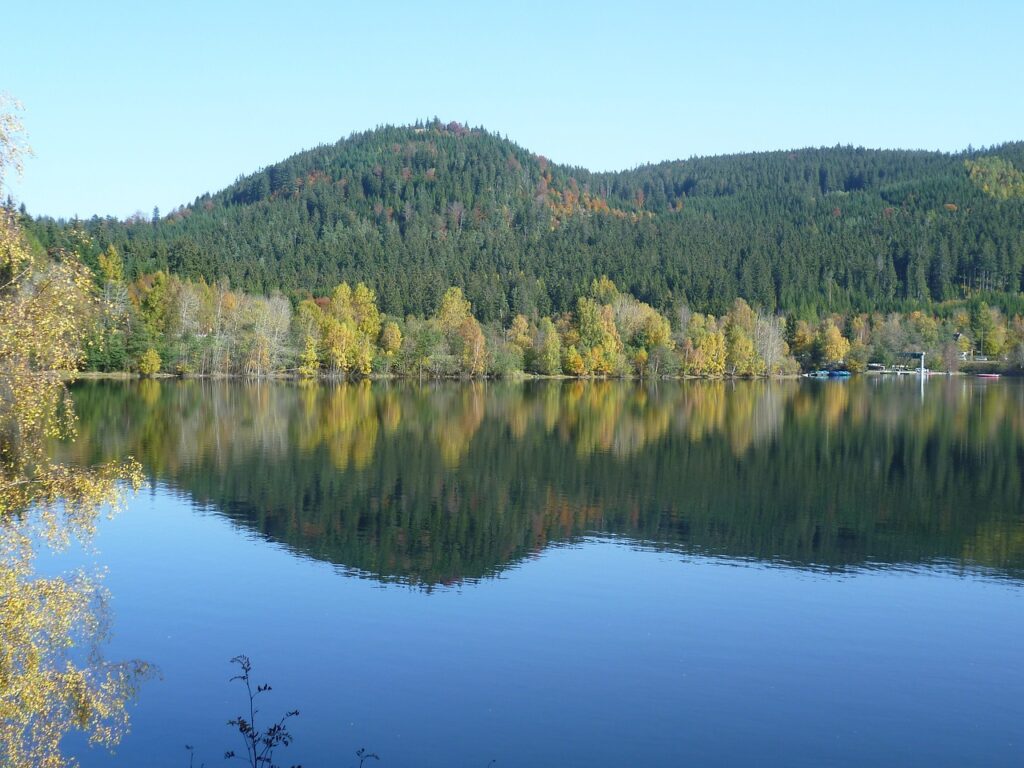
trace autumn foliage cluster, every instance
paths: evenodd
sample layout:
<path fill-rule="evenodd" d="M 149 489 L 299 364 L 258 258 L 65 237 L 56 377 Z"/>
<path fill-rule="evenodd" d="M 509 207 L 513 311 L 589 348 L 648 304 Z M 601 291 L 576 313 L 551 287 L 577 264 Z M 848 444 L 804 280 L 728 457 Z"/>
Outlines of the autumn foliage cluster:
<path fill-rule="evenodd" d="M 824 367 L 863 371 L 871 361 L 890 366 L 905 363 L 904 352 L 923 350 L 932 366 L 950 370 L 975 357 L 1024 363 L 1024 322 L 976 300 L 940 307 L 938 312 L 830 314 L 811 320 L 767 312 L 740 298 L 721 316 L 693 312 L 683 303 L 667 315 L 621 290 L 606 275 L 594 280 L 568 311 L 552 315 L 517 314 L 483 324 L 460 287 L 448 287 L 429 316 L 390 316 L 381 310 L 376 292 L 364 283 L 340 283 L 328 295 L 293 301 L 277 293 L 266 298 L 232 290 L 225 281 L 214 285 L 158 272 L 127 282 L 117 249 L 110 245 L 100 258 L 94 293 L 99 297 L 87 346 L 86 366 L 95 370 L 188 375 L 295 375 L 308 378 L 323 375 L 350 379 L 378 375 L 436 378 L 502 376 L 524 374 L 584 377 L 777 376 Z"/>

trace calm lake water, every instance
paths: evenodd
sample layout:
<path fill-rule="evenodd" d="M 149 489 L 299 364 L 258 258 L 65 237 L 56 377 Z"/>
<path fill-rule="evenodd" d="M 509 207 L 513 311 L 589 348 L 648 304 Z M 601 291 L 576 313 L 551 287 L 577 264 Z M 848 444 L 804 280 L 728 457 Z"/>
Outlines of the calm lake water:
<path fill-rule="evenodd" d="M 78 441 L 61 449 L 70 459 L 89 463 L 130 454 L 141 460 L 152 483 L 117 517 L 102 524 L 92 551 L 66 553 L 60 566 L 83 561 L 106 569 L 113 623 L 107 658 L 142 658 L 159 666 L 163 678 L 144 684 L 133 712 L 133 730 L 115 755 L 73 746 L 85 766 L 188 766 L 186 743 L 209 768 L 240 743 L 225 724 L 246 702 L 227 660 L 242 652 L 253 658 L 256 679 L 274 685 L 261 704 L 266 717 L 297 707 L 293 746 L 279 754 L 282 765 L 352 766 L 360 746 L 379 753 L 381 766 L 665 766 L 1021 766 L 1024 762 L 1024 383 L 963 378 L 876 378 L 837 382 L 562 383 L 405 385 L 178 382 L 82 382 L 73 389 L 81 421 Z"/>

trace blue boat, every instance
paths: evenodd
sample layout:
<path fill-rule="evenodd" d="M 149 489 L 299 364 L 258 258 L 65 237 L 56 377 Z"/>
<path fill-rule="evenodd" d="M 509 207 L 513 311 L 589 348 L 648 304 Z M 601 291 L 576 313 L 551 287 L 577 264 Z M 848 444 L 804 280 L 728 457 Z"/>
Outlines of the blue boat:
<path fill-rule="evenodd" d="M 851 372 L 844 370 L 837 370 L 819 369 L 803 375 L 809 378 L 821 379 L 834 378 L 846 378 L 851 376 Z"/>

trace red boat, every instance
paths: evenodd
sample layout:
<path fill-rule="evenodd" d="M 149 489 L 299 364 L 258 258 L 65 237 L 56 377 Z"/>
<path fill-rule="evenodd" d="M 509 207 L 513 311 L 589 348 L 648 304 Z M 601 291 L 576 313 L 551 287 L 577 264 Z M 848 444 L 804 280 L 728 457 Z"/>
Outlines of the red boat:
<path fill-rule="evenodd" d="M 976 374 L 978 378 L 989 379 L 999 379 L 1001 374 L 995 373 L 980 373 Z"/>

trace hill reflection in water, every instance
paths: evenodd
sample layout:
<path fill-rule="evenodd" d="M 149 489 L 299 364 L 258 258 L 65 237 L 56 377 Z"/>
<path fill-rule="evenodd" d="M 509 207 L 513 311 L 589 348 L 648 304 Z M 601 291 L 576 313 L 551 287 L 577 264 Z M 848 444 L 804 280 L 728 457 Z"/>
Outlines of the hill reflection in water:
<path fill-rule="evenodd" d="M 78 441 L 64 448 L 75 461 L 91 462 L 133 454 L 153 479 L 271 539 L 360 575 L 427 587 L 489 577 L 534 552 L 590 534 L 622 536 L 646 546 L 817 569 L 928 567 L 983 569 L 1001 578 L 1024 579 L 1024 387 L 1014 381 L 991 384 L 962 377 L 928 381 L 863 378 L 847 382 L 692 382 L 645 385 L 623 382 L 450 383 L 421 385 L 384 383 L 314 384 L 187 381 L 81 382 L 73 391 L 81 421 Z"/>

